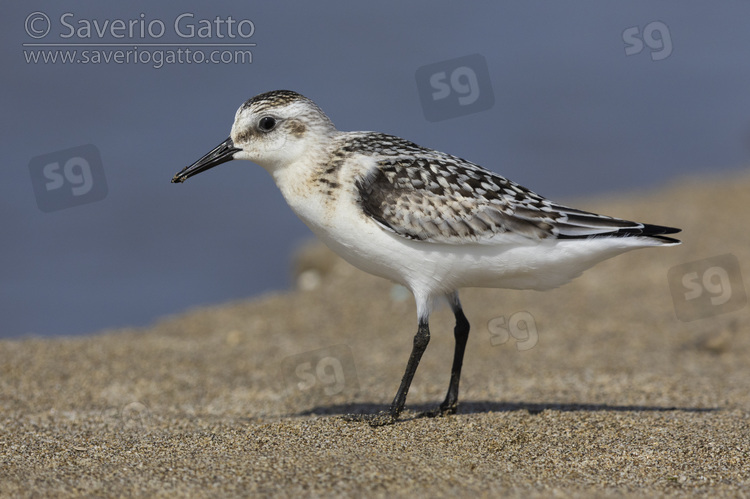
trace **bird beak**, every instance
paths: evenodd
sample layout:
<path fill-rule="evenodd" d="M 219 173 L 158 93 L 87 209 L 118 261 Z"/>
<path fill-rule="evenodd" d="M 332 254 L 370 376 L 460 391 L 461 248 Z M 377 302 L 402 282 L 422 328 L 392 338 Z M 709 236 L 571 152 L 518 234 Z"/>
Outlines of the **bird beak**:
<path fill-rule="evenodd" d="M 227 139 L 197 161 L 191 165 L 186 167 L 174 176 L 171 181 L 173 183 L 183 182 L 190 177 L 233 159 L 235 153 L 241 150 L 235 147 L 231 137 Z"/>

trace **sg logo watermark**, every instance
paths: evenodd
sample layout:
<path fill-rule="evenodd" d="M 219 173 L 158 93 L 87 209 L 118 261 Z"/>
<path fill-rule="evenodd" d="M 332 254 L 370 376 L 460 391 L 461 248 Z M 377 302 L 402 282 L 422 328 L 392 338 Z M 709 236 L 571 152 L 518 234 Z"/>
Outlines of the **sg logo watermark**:
<path fill-rule="evenodd" d="M 518 351 L 525 351 L 534 347 L 538 342 L 538 331 L 533 317 L 529 312 L 523 311 L 512 314 L 507 321 L 505 317 L 501 316 L 491 319 L 487 325 L 490 335 L 490 342 L 492 346 L 502 345 L 508 342 L 511 336 L 516 340 L 516 347 Z"/>
<path fill-rule="evenodd" d="M 742 278 L 738 259 L 733 254 L 726 254 L 687 263 L 673 267 L 668 271 L 668 279 L 677 318 L 685 322 L 735 311 L 744 307 L 747 302 L 747 298 Z"/>
<path fill-rule="evenodd" d="M 44 212 L 49 212 L 102 200 L 106 197 L 108 191 L 100 154 L 97 148 L 92 145 L 84 145 L 35 157 L 30 160 L 29 167 L 33 189 L 39 209 Z"/>
<path fill-rule="evenodd" d="M 325 348 L 299 354 L 285 358 L 282 363 L 282 369 L 287 388 L 294 396 L 311 400 L 317 403 L 338 395 L 350 395 L 359 390 L 359 385 L 351 349 L 346 345 L 336 345 Z"/>
<path fill-rule="evenodd" d="M 429 121 L 434 122 L 483 111 L 491 108 L 494 104 L 494 96 L 486 60 L 479 53 L 419 67 L 415 74 L 418 91 L 425 118 Z"/>
<path fill-rule="evenodd" d="M 650 54 L 652 61 L 657 61 L 662 60 L 670 56 L 672 52 L 672 42 L 670 32 L 666 24 L 660 21 L 653 21 L 645 26 L 642 32 L 638 26 L 629 27 L 623 31 L 622 38 L 626 45 L 624 53 L 628 56 L 639 54 L 644 50 L 644 44 L 651 50 Z"/>

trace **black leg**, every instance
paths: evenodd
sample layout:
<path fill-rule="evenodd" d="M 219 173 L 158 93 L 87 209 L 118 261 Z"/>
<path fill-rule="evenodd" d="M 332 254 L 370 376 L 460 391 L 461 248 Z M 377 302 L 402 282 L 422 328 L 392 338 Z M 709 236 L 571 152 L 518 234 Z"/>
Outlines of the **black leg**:
<path fill-rule="evenodd" d="M 413 347 L 398 391 L 388 411 L 384 411 L 378 414 L 372 415 L 349 415 L 344 418 L 350 421 L 366 421 L 372 426 L 381 426 L 395 423 L 404 407 L 407 395 L 413 378 L 421 358 L 430 340 L 430 333 L 428 323 L 426 319 L 420 319 L 418 330 L 413 341 Z"/>
<path fill-rule="evenodd" d="M 451 297 L 449 297 L 449 302 L 454 313 L 456 321 L 454 329 L 455 345 L 454 355 L 448 392 L 444 401 L 437 409 L 424 413 L 425 416 L 433 417 L 453 414 L 457 413 L 458 398 L 460 377 L 466 345 L 468 338 L 470 327 L 468 320 L 464 314 L 456 293 Z"/>

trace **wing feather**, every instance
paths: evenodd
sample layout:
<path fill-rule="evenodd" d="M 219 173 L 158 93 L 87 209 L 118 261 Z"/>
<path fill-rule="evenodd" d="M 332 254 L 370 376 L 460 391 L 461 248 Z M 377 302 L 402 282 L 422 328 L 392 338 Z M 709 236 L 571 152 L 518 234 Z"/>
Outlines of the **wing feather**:
<path fill-rule="evenodd" d="M 385 229 L 407 238 L 428 242 L 453 244 L 478 243 L 490 243 L 500 234 L 511 233 L 535 240 L 550 238 L 584 238 L 600 236 L 650 236 L 669 242 L 677 241 L 662 235 L 676 232 L 680 229 L 645 224 L 614 218 L 556 204 L 522 186 L 466 160 L 420 147 L 405 140 L 404 153 L 383 155 L 373 168 L 356 183 L 362 211 Z M 396 137 L 386 136 L 392 145 L 398 145 Z"/>

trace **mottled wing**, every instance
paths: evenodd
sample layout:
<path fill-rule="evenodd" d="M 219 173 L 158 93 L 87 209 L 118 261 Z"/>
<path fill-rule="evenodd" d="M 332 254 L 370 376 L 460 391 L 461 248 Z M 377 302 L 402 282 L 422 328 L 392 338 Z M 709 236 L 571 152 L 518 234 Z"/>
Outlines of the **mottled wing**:
<path fill-rule="evenodd" d="M 558 205 L 503 177 L 462 159 L 425 149 L 425 154 L 383 158 L 367 177 L 359 181 L 358 190 L 363 211 L 386 229 L 407 238 L 434 243 L 490 243 L 500 234 L 510 233 L 537 240 L 548 238 L 584 238 L 604 235 L 613 236 L 653 236 L 671 242 L 675 240 L 657 235 L 676 232 L 677 229 L 637 223 L 604 216 Z"/>

